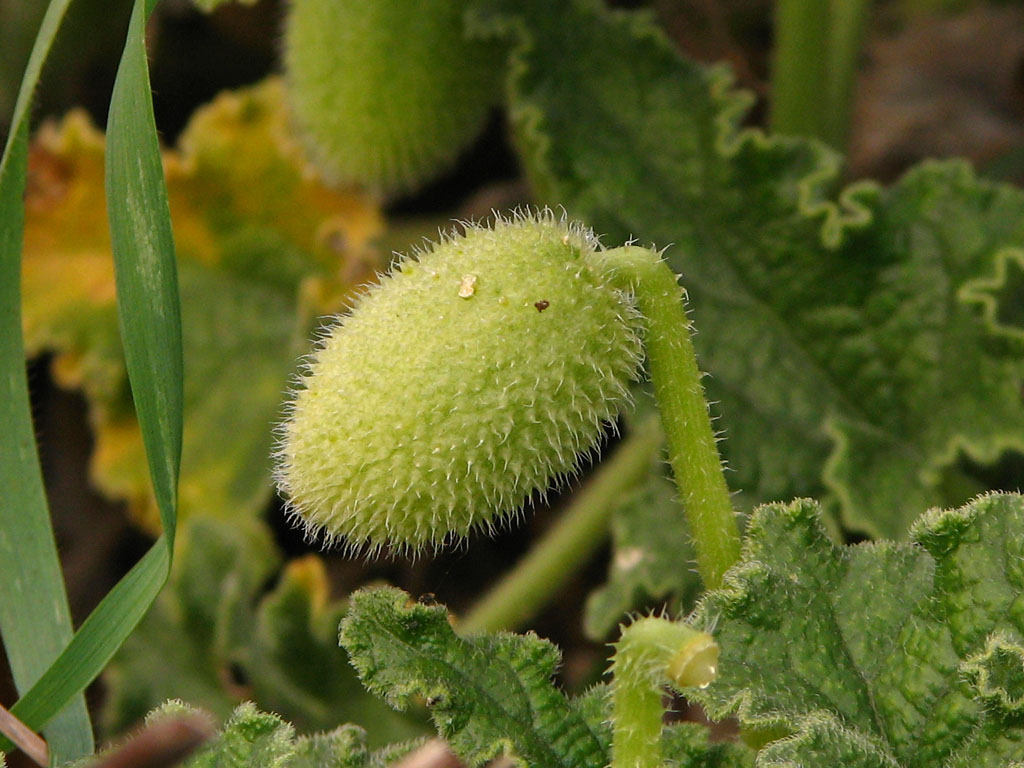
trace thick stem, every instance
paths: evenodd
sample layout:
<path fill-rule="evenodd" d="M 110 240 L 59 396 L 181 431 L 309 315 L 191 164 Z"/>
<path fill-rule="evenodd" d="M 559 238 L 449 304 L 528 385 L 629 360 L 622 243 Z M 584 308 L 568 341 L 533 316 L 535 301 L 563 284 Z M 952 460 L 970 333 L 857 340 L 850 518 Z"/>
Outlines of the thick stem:
<path fill-rule="evenodd" d="M 851 109 L 854 96 L 859 58 L 871 0 L 778 0 L 775 12 L 775 46 L 772 80 L 772 129 L 778 133 L 817 137 L 839 151 L 845 151 L 849 133 Z"/>
<path fill-rule="evenodd" d="M 611 768 L 663 768 L 660 744 L 664 711 L 662 703 L 662 689 L 666 684 L 679 687 L 708 685 L 717 673 L 718 648 L 711 637 L 682 623 L 654 617 L 645 617 L 625 627 L 617 644 L 612 666 L 613 743 Z"/>
<path fill-rule="evenodd" d="M 739 533 L 701 381 L 684 306 L 684 296 L 675 276 L 655 251 L 632 246 L 597 253 L 616 285 L 634 294 L 638 308 L 647 321 L 645 347 L 654 390 L 667 440 L 669 458 L 696 546 L 698 568 L 707 589 L 720 585 L 724 572 L 739 558 L 740 545 Z"/>
<path fill-rule="evenodd" d="M 829 59 L 826 74 L 828 89 L 828 107 L 823 138 L 835 148 L 845 152 L 849 136 L 851 115 L 862 43 L 872 0 L 831 0 Z"/>
<path fill-rule="evenodd" d="M 624 493 L 641 481 L 662 444 L 662 432 L 657 419 L 650 419 L 643 422 L 621 443 L 611 459 L 603 463 L 589 483 L 575 496 L 571 505 L 544 537 L 460 622 L 459 631 L 466 634 L 518 628 L 549 602 L 564 582 L 604 539 L 608 531 L 608 517 Z"/>
<path fill-rule="evenodd" d="M 829 107 L 826 75 L 829 37 L 830 4 L 828 0 L 777 0 L 775 11 L 775 40 L 771 82 L 772 92 L 771 127 L 777 133 L 823 138 Z"/>

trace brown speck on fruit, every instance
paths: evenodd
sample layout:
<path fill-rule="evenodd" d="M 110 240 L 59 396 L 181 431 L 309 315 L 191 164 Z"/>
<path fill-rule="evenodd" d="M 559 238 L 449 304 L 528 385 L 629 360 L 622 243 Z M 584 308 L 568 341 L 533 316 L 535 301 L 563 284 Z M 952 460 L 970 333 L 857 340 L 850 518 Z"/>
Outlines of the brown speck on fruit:
<path fill-rule="evenodd" d="M 550 302 L 546 300 L 540 300 L 542 301 L 535 302 L 534 305 L 538 311 L 538 312 L 542 312 L 550 306 Z"/>

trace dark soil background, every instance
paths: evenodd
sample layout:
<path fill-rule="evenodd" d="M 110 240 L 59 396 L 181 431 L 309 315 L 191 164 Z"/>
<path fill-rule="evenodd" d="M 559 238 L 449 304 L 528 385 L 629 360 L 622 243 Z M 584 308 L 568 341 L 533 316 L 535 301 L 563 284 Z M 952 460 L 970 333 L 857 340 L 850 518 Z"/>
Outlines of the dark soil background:
<path fill-rule="evenodd" d="M 878 3 L 864 53 L 851 143 L 849 176 L 890 180 L 926 156 L 968 156 L 991 177 L 1024 183 L 1024 8 L 1021 4 L 891 0 Z M 29 364 L 38 441 L 74 618 L 78 624 L 149 546 L 149 539 L 131 526 L 119 506 L 91 490 L 85 471 L 92 440 L 81 395 L 56 388 L 49 377 L 46 358 Z M 209 16 L 199 12 L 184 0 L 165 0 L 149 28 L 156 119 L 165 143 L 172 144 L 194 109 L 224 89 L 255 82 L 276 69 L 282 6 L 277 0 L 261 0 L 253 6 L 227 5 Z M 649 7 L 683 50 L 700 61 L 730 61 L 740 84 L 760 96 L 749 121 L 764 123 L 772 41 L 771 4 L 768 0 L 652 0 L 616 3 L 626 7 Z M 371 578 L 387 579 L 416 594 L 429 592 L 456 610 L 465 606 L 516 560 L 554 516 L 542 511 L 496 539 L 476 538 L 466 547 L 434 559 L 372 564 L 327 554 L 334 594 L 341 596 Z M 70 20 L 36 103 L 36 117 L 55 115 L 82 104 L 102 127 L 128 16 L 130 0 L 81 0 L 72 7 Z M 411 197 L 393 202 L 387 212 L 396 217 L 450 212 L 453 218 L 527 200 L 501 114 L 496 114 L 485 132 L 450 174 Z M 579 616 L 587 593 L 604 579 L 607 552 L 603 552 L 567 585 L 557 603 L 531 625 L 565 649 L 564 681 L 580 685 L 600 670 L 607 649 L 582 639 Z M 0 0 L 0 136 L 4 135 L 23 66 L 43 8 L 42 0 Z M 310 551 L 300 535 L 287 526 L 276 504 L 266 512 L 284 550 L 291 556 Z M 17 699 L 4 660 L 0 654 L 0 702 L 8 706 Z M 101 683 L 88 691 L 93 705 L 102 699 Z M 29 765 L 20 755 L 14 755 L 11 768 Z"/>

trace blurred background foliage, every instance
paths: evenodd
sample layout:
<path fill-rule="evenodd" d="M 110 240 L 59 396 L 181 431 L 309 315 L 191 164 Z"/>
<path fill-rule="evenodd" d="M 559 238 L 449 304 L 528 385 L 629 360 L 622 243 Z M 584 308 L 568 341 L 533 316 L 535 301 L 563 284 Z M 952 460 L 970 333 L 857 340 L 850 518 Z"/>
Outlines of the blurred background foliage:
<path fill-rule="evenodd" d="M 186 416 L 181 488 L 182 540 L 171 584 L 90 697 L 108 734 L 120 732 L 172 694 L 225 716 L 245 698 L 309 731 L 373 720 L 375 744 L 422 733 L 421 715 L 397 716 L 363 693 L 337 648 L 335 630 L 344 594 L 372 579 L 386 579 L 418 595 L 427 591 L 458 611 L 513 562 L 551 519 L 542 513 L 496 540 L 479 539 L 441 559 L 363 563 L 330 553 L 319 555 L 283 520 L 269 480 L 268 455 L 286 384 L 322 317 L 342 311 L 362 284 L 388 265 L 392 251 L 404 251 L 456 220 L 529 201 L 499 110 L 452 170 L 414 194 L 382 203 L 361 190 L 329 188 L 307 162 L 287 118 L 278 72 L 281 2 L 227 3 L 208 14 L 186 0 L 164 0 L 149 29 L 156 119 L 161 131 L 183 298 Z M 30 163 L 23 281 L 25 329 L 42 457 L 74 614 L 80 621 L 146 546 L 156 518 L 120 350 L 102 185 L 103 121 L 130 6 L 128 0 L 78 0 L 72 10 L 36 102 L 38 122 Z M 968 156 L 989 178 L 1024 182 L 1024 2 L 971 0 L 879 0 L 865 47 L 853 116 L 848 177 L 892 180 L 925 156 Z M 580 618 L 586 595 L 608 580 L 590 599 L 589 637 L 605 637 L 623 612 L 672 594 L 691 596 L 693 584 L 659 584 L 657 562 L 624 577 L 616 572 L 636 530 L 617 525 L 615 558 L 607 551 L 566 587 L 562 601 L 532 624 L 566 650 L 562 681 L 578 689 L 601 675 L 606 649 L 583 635 Z M 758 96 L 747 122 L 763 123 L 772 43 L 772 4 L 766 0 L 624 0 L 614 5 L 648 9 L 682 50 L 701 62 L 729 61 L 740 85 Z M 6 130 L 24 63 L 46 4 L 41 0 L 0 0 L 0 134 Z M 654 476 L 627 504 L 652 520 L 642 531 L 662 530 L 670 493 Z M 987 470 L 994 485 L 1022 475 L 1017 458 Z M 0 701 L 15 699 L 9 675 L 0 663 Z"/>

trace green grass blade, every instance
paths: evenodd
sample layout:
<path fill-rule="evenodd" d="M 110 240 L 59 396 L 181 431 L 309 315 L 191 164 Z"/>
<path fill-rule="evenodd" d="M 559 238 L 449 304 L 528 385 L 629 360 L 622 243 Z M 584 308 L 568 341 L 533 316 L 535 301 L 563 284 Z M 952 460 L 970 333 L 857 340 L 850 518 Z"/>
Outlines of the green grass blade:
<path fill-rule="evenodd" d="M 140 561 L 111 591 L 85 621 L 63 653 L 27 694 L 18 701 L 11 711 L 30 727 L 38 728 L 52 718 L 65 702 L 94 680 L 144 615 L 166 579 L 170 560 L 166 537 L 161 537 Z M 0 738 L 0 751 L 8 749 L 10 744 Z"/>
<path fill-rule="evenodd" d="M 124 579 L 112 590 L 90 616 L 57 661 L 12 709 L 28 726 L 40 727 L 99 673 L 141 619 L 162 587 L 170 568 L 176 519 L 176 489 L 181 443 L 182 405 L 182 362 L 179 300 L 168 204 L 151 101 L 145 45 L 145 21 L 156 0 L 136 0 L 114 89 L 108 121 L 107 193 L 118 294 L 119 313 L 128 371 L 165 533 Z M 0 740 L 0 750 L 8 746 Z"/>
<path fill-rule="evenodd" d="M 23 199 L 27 166 L 30 102 L 40 76 L 40 72 L 71 0 L 53 0 L 46 11 L 22 81 L 0 169 L 0 424 L 4 425 L 0 440 L 0 583 L 0 626 L 8 659 L 18 691 L 27 691 L 53 663 L 72 636 L 72 624 L 51 525 L 33 429 L 26 376 L 20 312 L 20 273 L 24 222 Z M 69 761 L 93 752 L 92 730 L 82 694 L 64 697 L 61 704 L 68 704 L 44 731 L 53 762 Z"/>
<path fill-rule="evenodd" d="M 108 120 L 106 166 L 108 208 L 115 265 L 120 326 L 135 405 L 147 453 L 155 494 L 168 544 L 174 542 L 176 491 L 182 441 L 183 373 L 180 312 L 176 265 L 167 194 L 151 99 L 145 44 L 145 19 L 156 0 L 136 0 L 123 57 L 115 85 Z"/>

